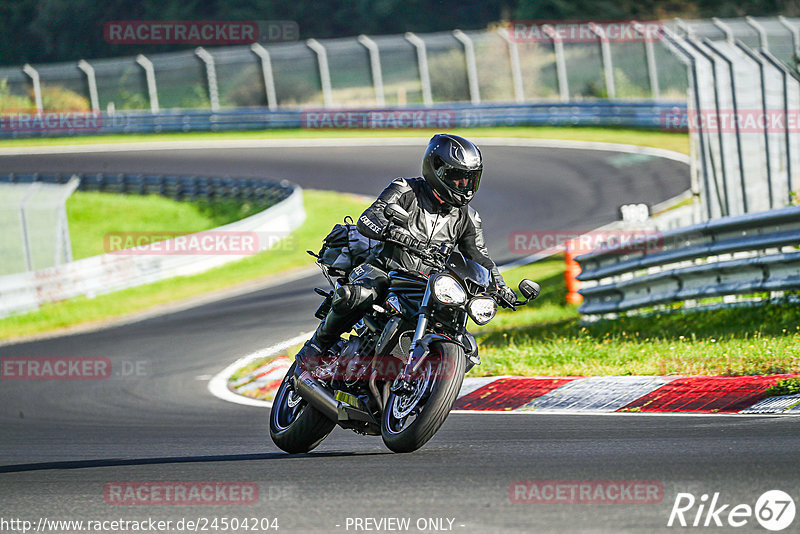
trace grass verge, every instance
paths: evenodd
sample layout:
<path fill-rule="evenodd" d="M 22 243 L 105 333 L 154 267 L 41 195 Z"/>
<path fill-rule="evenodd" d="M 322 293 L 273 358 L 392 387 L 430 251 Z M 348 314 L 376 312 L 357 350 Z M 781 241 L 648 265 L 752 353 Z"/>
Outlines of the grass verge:
<path fill-rule="evenodd" d="M 319 248 L 321 239 L 335 223 L 340 222 L 345 215 L 356 215 L 361 213 L 367 204 L 362 198 L 352 195 L 311 190 L 304 190 L 305 211 L 316 216 L 310 217 L 295 232 L 271 249 L 244 259 L 194 276 L 180 277 L 99 296 L 92 299 L 83 297 L 46 305 L 36 312 L 22 314 L 0 319 L 0 339 L 11 339 L 77 325 L 108 320 L 159 305 L 199 295 L 282 272 L 312 264 L 312 259 L 305 253 L 307 249 L 315 250 Z"/>
<path fill-rule="evenodd" d="M 84 144 L 207 140 L 266 139 L 299 139 L 381 137 L 422 137 L 432 135 L 440 131 L 425 129 L 362 130 L 333 129 L 323 130 L 286 129 L 248 132 L 211 132 L 117 135 L 53 138 L 14 139 L 0 140 L 0 148 L 8 147 L 77 145 Z M 622 128 L 574 127 L 531 127 L 464 128 L 454 128 L 448 132 L 467 137 L 511 137 L 608 142 L 647 146 L 666 149 L 688 154 L 689 150 L 688 134 L 679 132 L 669 132 Z"/>
<path fill-rule="evenodd" d="M 69 197 L 66 205 L 74 260 L 106 253 L 105 239 L 108 234 L 121 232 L 186 234 L 211 229 L 252 215 L 264 209 L 253 204 L 230 202 L 182 202 L 155 195 L 123 195 L 112 193 L 88 192 L 78 191 Z"/>
<path fill-rule="evenodd" d="M 564 261 L 561 256 L 503 273 L 510 285 L 524 277 L 531 278 L 541 283 L 542 293 L 537 301 L 515 313 L 502 310 L 490 325 L 474 328 L 481 351 L 482 364 L 471 372 L 472 376 L 509 374 L 516 375 L 741 375 L 797 373 L 800 369 L 800 306 L 783 302 L 760 306 L 657 314 L 581 324 L 577 307 L 565 304 Z"/>

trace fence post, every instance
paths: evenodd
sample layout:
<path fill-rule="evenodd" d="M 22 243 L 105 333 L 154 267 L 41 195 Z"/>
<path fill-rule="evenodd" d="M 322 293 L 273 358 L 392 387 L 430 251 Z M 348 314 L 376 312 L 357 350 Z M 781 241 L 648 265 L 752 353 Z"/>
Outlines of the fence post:
<path fill-rule="evenodd" d="M 419 73 L 422 89 L 423 102 L 425 106 L 432 106 L 432 95 L 427 56 L 427 52 L 425 42 L 415 34 L 411 32 L 407 32 L 404 36 L 406 40 L 412 44 L 416 49 Z"/>
<path fill-rule="evenodd" d="M 375 41 L 363 34 L 358 36 L 358 42 L 368 50 L 370 61 L 371 73 L 373 81 L 374 90 L 376 95 L 376 104 L 379 106 L 385 106 L 385 97 L 383 83 L 379 48 Z"/>
<path fill-rule="evenodd" d="M 748 25 L 755 29 L 759 36 L 759 43 L 761 48 L 769 50 L 768 39 L 767 34 L 765 28 L 752 17 L 750 16 L 746 16 L 745 19 Z"/>
<path fill-rule="evenodd" d="M 22 69 L 24 73 L 28 75 L 31 79 L 33 86 L 35 102 L 38 114 L 43 114 L 43 107 L 41 89 L 39 74 L 37 70 L 29 64 L 26 63 Z"/>
<path fill-rule="evenodd" d="M 719 147 L 721 172 L 722 174 L 722 190 L 724 197 L 724 204 L 720 194 L 718 182 L 715 171 L 714 182 L 720 207 L 720 215 L 724 217 L 730 214 L 730 201 L 728 190 L 727 168 L 724 145 L 724 134 L 721 127 L 717 126 L 717 136 Z M 717 73 L 716 62 L 712 56 L 707 52 L 692 38 L 685 40 L 702 56 L 711 64 L 711 68 L 713 83 L 715 113 L 717 116 L 717 125 L 721 124 L 718 76 Z M 703 113 L 701 109 L 698 116 L 702 120 Z M 709 157 L 713 164 L 713 159 L 709 149 Z"/>
<path fill-rule="evenodd" d="M 524 92 L 523 81 L 521 71 L 519 52 L 517 44 L 510 36 L 507 28 L 501 27 L 496 31 L 507 44 L 510 61 L 510 66 L 515 98 L 516 102 L 520 103 L 524 102 Z"/>
<path fill-rule="evenodd" d="M 473 42 L 470 37 L 460 30 L 457 29 L 452 32 L 454 37 L 461 42 L 464 48 L 467 74 L 470 94 L 472 104 L 479 104 L 481 100 L 480 97 L 476 60 Z"/>
<path fill-rule="evenodd" d="M 694 37 L 694 30 L 689 24 L 679 17 L 675 17 L 673 20 L 675 21 L 677 27 L 684 32 L 686 37 L 690 38 Z"/>
<path fill-rule="evenodd" d="M 764 64 L 764 60 L 740 41 L 736 41 L 736 46 L 758 65 L 760 80 L 762 110 L 765 117 L 768 116 L 766 84 Z M 767 186 L 770 209 L 775 209 L 772 187 L 772 179 L 771 160 L 769 134 L 769 128 L 765 125 L 763 129 L 765 148 Z M 766 43 L 766 38 L 760 42 Z M 767 50 L 766 46 L 761 48 Z"/>
<path fill-rule="evenodd" d="M 640 34 L 644 41 L 646 61 L 647 65 L 649 82 L 651 93 L 651 97 L 656 100 L 660 98 L 660 89 L 654 50 L 653 41 L 644 25 L 633 20 L 633 26 L 636 32 Z"/>
<path fill-rule="evenodd" d="M 265 88 L 267 106 L 273 112 L 277 107 L 277 101 L 270 55 L 267 49 L 258 42 L 251 44 L 251 49 L 260 59 L 260 61 Z"/>
<path fill-rule="evenodd" d="M 684 58 L 684 63 L 688 65 L 691 78 L 691 85 L 690 89 L 693 93 L 696 109 L 696 113 L 700 113 L 702 106 L 700 100 L 696 58 L 678 42 L 678 37 L 674 35 L 666 28 L 662 28 L 661 32 L 667 39 L 671 47 L 678 51 L 678 55 Z M 703 130 L 702 121 L 699 121 L 697 130 L 695 134 L 700 145 L 700 149 L 701 157 L 699 158 L 702 167 L 703 181 L 706 199 L 705 198 L 706 211 L 704 219 L 707 220 L 711 218 L 711 208 L 708 179 L 708 172 L 706 158 L 705 140 L 703 134 Z M 693 131 L 690 126 L 690 139 Z M 689 118 L 691 126 L 692 118 L 690 114 Z M 693 159 L 692 166 L 696 165 Z M 692 111 L 687 108 L 687 112 Z M 697 185 L 699 190 L 699 180 Z"/>
<path fill-rule="evenodd" d="M 136 62 L 142 67 L 145 73 L 148 90 L 148 94 L 152 113 L 159 113 L 159 105 L 154 68 L 152 62 L 147 57 L 140 53 L 136 58 Z"/>
<path fill-rule="evenodd" d="M 54 265 L 59 265 L 63 263 L 68 263 L 72 261 L 71 239 L 69 234 L 68 221 L 66 211 L 66 202 L 69 197 L 79 186 L 81 181 L 79 175 L 73 175 L 64 186 L 61 196 L 58 201 L 59 205 L 57 218 L 56 243 Z"/>
<path fill-rule="evenodd" d="M 195 54 L 203 61 L 206 70 L 208 90 L 211 110 L 215 112 L 219 110 L 219 100 L 217 80 L 215 65 L 215 61 L 212 55 L 202 47 L 197 47 L 195 50 Z"/>
<path fill-rule="evenodd" d="M 562 40 L 553 27 L 545 24 L 542 28 L 545 34 L 552 40 L 556 59 L 556 66 L 560 97 L 562 102 L 569 102 L 569 91 L 565 60 Z"/>
<path fill-rule="evenodd" d="M 610 44 L 604 30 L 595 23 L 590 21 L 589 26 L 591 30 L 599 39 L 601 47 L 601 55 L 605 79 L 606 90 L 609 98 L 615 98 L 616 96 L 613 68 L 613 64 L 610 49 Z"/>
<path fill-rule="evenodd" d="M 734 121 L 734 125 L 737 145 L 738 167 L 740 178 L 740 184 L 743 204 L 742 206 L 745 213 L 749 212 L 747 197 L 743 155 L 743 151 L 739 121 Z M 720 52 L 712 42 L 706 40 L 706 46 L 714 53 L 723 59 L 728 66 L 729 74 L 729 79 L 731 86 L 731 94 L 734 116 L 738 115 L 738 102 L 733 61 L 728 57 Z"/>
<path fill-rule="evenodd" d="M 33 267 L 32 256 L 30 248 L 30 238 L 28 234 L 27 223 L 25 212 L 25 205 L 30 198 L 41 186 L 41 182 L 34 182 L 29 187 L 27 191 L 20 201 L 19 208 L 19 213 L 21 228 L 21 236 L 25 253 L 26 267 L 28 271 L 33 271 Z"/>
<path fill-rule="evenodd" d="M 791 72 L 784 63 L 777 59 L 772 53 L 767 50 L 761 50 L 759 53 L 781 73 L 783 85 L 783 95 L 784 117 L 787 121 L 790 113 L 789 106 L 789 89 L 788 82 L 791 76 Z M 786 159 L 787 179 L 787 206 L 792 205 L 792 194 L 793 190 L 792 175 L 792 147 L 790 129 L 787 124 L 784 130 L 785 138 Z M 797 82 L 797 79 L 793 78 Z"/>
<path fill-rule="evenodd" d="M 734 45 L 735 38 L 732 29 L 725 23 L 720 19 L 716 17 L 712 17 L 712 22 L 714 25 L 716 27 L 725 34 L 726 40 L 729 44 Z"/>
<path fill-rule="evenodd" d="M 781 24 L 791 32 L 794 50 L 794 54 L 800 62 L 800 27 L 794 25 L 785 17 L 781 15 L 777 18 Z"/>
<path fill-rule="evenodd" d="M 78 68 L 86 74 L 91 106 L 93 112 L 99 112 L 99 103 L 96 80 L 95 71 L 93 67 L 85 60 L 81 59 L 77 64 Z"/>
<path fill-rule="evenodd" d="M 320 42 L 315 39 L 308 39 L 306 42 L 307 46 L 317 55 L 318 64 L 320 75 L 323 97 L 324 107 L 328 108 L 333 106 L 332 91 L 329 68 L 326 49 Z"/>

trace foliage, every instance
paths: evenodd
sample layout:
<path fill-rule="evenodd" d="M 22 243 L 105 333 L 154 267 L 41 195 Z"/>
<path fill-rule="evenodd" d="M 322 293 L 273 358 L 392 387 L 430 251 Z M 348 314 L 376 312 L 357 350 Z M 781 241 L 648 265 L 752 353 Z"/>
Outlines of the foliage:
<path fill-rule="evenodd" d="M 800 8 L 794 0 L 556 0 L 333 0 L 322 2 L 315 0 L 297 0 L 290 2 L 275 0 L 239 0 L 235 2 L 206 2 L 198 0 L 109 0 L 102 2 L 94 0 L 17 0 L 0 3 L 0 64 L 13 65 L 38 62 L 69 61 L 131 54 L 131 47 L 124 45 L 112 45 L 104 41 L 102 29 L 106 22 L 117 20 L 290 20 L 298 22 L 301 39 L 352 36 L 360 34 L 396 34 L 408 31 L 422 32 L 478 29 L 485 28 L 493 22 L 515 19 L 600 19 L 694 17 L 766 16 L 780 13 L 796 17 Z M 136 48 L 135 53 L 149 53 L 188 49 L 181 45 L 147 45 Z"/>
<path fill-rule="evenodd" d="M 81 95 L 63 87 L 56 86 L 52 87 L 42 87 L 42 102 L 44 110 L 51 111 L 89 111 L 90 107 L 88 99 Z"/>
<path fill-rule="evenodd" d="M 794 395 L 800 394 L 800 377 L 792 377 L 780 380 L 779 380 L 765 391 L 765 396 L 769 397 L 773 396 Z"/>
<path fill-rule="evenodd" d="M 8 85 L 7 79 L 0 79 L 0 112 L 11 112 L 28 111 L 33 108 L 33 102 L 25 96 L 16 95 L 12 94 Z"/>

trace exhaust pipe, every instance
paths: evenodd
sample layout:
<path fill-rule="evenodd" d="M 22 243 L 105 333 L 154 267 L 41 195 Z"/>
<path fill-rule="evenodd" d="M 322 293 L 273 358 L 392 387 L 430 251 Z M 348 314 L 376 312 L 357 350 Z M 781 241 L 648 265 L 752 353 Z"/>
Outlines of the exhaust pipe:
<path fill-rule="evenodd" d="M 306 371 L 295 372 L 294 382 L 295 388 L 301 397 L 327 417 L 333 421 L 338 423 L 338 410 L 339 402 L 333 397 L 329 391 L 316 380 Z"/>

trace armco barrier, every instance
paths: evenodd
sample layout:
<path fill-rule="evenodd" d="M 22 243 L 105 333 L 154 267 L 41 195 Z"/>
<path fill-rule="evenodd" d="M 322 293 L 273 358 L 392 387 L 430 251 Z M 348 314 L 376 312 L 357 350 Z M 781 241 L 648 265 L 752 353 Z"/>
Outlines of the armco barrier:
<path fill-rule="evenodd" d="M 585 300 L 579 310 L 584 315 L 598 315 L 690 300 L 773 291 L 800 290 L 800 205 L 786 208 L 753 214 L 722 218 L 650 236 L 648 241 L 639 241 L 602 249 L 576 257 L 583 270 L 578 279 L 592 284 L 580 290 Z"/>
<path fill-rule="evenodd" d="M 140 111 L 118 111 L 114 113 L 75 113 L 76 120 L 71 123 L 69 113 L 56 115 L 67 115 L 55 128 L 48 127 L 47 112 L 42 119 L 28 113 L 23 120 L 13 115 L 0 116 L 0 138 L 16 138 L 110 134 L 208 131 L 236 131 L 299 128 L 374 128 L 378 129 L 407 128 L 442 128 L 512 126 L 618 126 L 663 129 L 682 121 L 667 120 L 671 117 L 686 117 L 686 102 L 592 100 L 568 103 L 546 102 L 519 104 L 496 104 L 474 105 L 458 103 L 415 108 L 379 108 L 303 109 L 272 111 L 267 108 L 241 108 L 219 111 L 181 109 L 156 113 Z M 92 127 L 86 127 L 86 116 L 92 116 Z M 435 115 L 434 124 L 428 119 Z"/>
<path fill-rule="evenodd" d="M 8 173 L 0 176 L 0 183 L 30 183 L 37 182 L 62 184 L 77 176 L 81 181 L 78 189 L 82 191 L 95 191 L 128 194 L 157 194 L 180 200 L 231 200 L 252 202 L 257 205 L 271 206 L 287 198 L 294 192 L 294 186 L 287 181 L 276 181 L 246 178 L 158 175 L 85 173 L 81 174 L 71 173 L 52 174 L 42 173 Z"/>
<path fill-rule="evenodd" d="M 191 255 L 170 254 L 156 255 L 107 253 L 103 255 L 87 258 L 52 268 L 0 277 L 0 318 L 15 313 L 35 310 L 44 303 L 55 302 L 79 296 L 92 297 L 173 277 L 196 274 L 242 258 L 242 255 L 225 254 Z M 266 250 L 282 238 L 287 236 L 305 220 L 302 190 L 295 185 L 286 197 L 277 204 L 251 217 L 214 229 L 213 232 L 253 232 L 259 237 L 258 250 Z M 174 249 L 174 239 L 163 243 L 165 249 Z"/>

